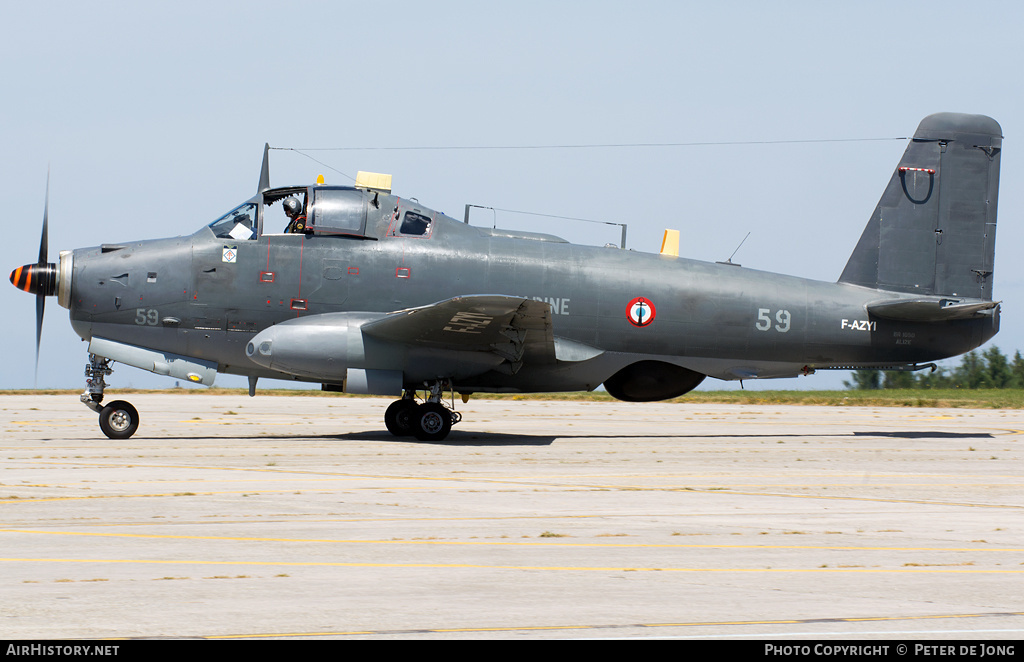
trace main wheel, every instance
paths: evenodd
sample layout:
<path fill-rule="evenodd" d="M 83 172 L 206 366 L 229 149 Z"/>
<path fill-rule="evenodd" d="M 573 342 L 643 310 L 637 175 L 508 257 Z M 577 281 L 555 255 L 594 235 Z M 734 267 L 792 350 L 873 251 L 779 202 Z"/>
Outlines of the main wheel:
<path fill-rule="evenodd" d="M 396 436 L 408 436 L 414 434 L 413 425 L 413 415 L 419 405 L 412 399 L 400 399 L 392 403 L 387 409 L 384 415 L 384 422 L 389 432 Z"/>
<path fill-rule="evenodd" d="M 441 404 L 428 402 L 418 407 L 413 416 L 413 433 L 419 441 L 439 441 L 446 438 L 451 429 L 452 419 L 450 412 Z"/>
<path fill-rule="evenodd" d="M 135 407 L 125 401 L 118 400 L 110 403 L 101 410 L 99 417 L 100 428 L 107 437 L 113 439 L 128 439 L 137 431 L 139 423 L 139 415 Z"/>

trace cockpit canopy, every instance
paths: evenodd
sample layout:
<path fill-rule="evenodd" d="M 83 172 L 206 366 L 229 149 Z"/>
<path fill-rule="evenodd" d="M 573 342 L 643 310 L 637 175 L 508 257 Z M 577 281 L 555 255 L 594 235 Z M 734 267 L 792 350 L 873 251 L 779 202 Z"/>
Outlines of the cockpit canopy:
<path fill-rule="evenodd" d="M 364 191 L 353 189 L 328 189 L 317 187 L 314 191 L 311 225 L 317 231 L 322 233 L 341 234 L 360 236 L 364 234 L 367 216 L 367 195 Z"/>
<path fill-rule="evenodd" d="M 208 225 L 218 238 L 243 241 L 267 234 L 306 232 L 354 237 L 368 237 L 367 214 L 371 192 L 347 187 L 315 187 L 291 187 L 268 190 L 240 205 Z M 297 201 L 302 225 L 295 225 L 295 220 L 284 213 L 284 204 L 276 204 L 290 198 Z"/>

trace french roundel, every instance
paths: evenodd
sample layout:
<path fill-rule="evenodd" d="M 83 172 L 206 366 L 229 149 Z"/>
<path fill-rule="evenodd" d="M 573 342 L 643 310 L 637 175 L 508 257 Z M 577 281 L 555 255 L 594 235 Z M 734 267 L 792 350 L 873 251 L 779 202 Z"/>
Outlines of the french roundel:
<path fill-rule="evenodd" d="M 637 327 L 643 327 L 647 326 L 653 322 L 656 316 L 656 311 L 655 307 L 651 301 L 644 297 L 637 297 L 630 302 L 626 309 L 627 317 L 631 324 Z"/>

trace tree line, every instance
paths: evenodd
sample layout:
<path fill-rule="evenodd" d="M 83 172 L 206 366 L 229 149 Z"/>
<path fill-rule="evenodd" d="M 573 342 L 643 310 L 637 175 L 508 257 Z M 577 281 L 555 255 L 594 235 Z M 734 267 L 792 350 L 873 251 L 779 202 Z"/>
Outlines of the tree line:
<path fill-rule="evenodd" d="M 939 366 L 934 372 L 927 369 L 914 372 L 904 371 L 887 371 L 868 369 L 856 370 L 851 375 L 852 381 L 844 381 L 845 388 L 854 390 L 895 389 L 939 389 L 950 388 L 973 389 L 1024 389 L 1024 359 L 1020 351 L 1016 351 L 1011 361 L 998 347 L 993 346 L 983 351 L 974 350 L 962 356 L 960 364 L 951 368 Z"/>

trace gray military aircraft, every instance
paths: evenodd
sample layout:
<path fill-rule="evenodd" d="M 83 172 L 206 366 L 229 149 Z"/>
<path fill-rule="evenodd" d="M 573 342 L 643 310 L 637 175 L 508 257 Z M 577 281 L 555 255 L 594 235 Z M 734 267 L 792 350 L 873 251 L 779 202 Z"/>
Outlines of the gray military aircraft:
<path fill-rule="evenodd" d="M 444 439 L 461 416 L 445 403 L 444 393 L 545 392 L 604 389 L 618 399 L 636 402 L 670 399 L 690 391 L 708 376 L 724 380 L 792 377 L 826 369 L 918 369 L 980 346 L 998 332 L 999 304 L 991 298 L 1001 137 L 1000 125 L 986 116 L 940 113 L 921 121 L 837 283 L 829 283 L 679 258 L 673 249 L 657 254 L 572 244 L 552 235 L 470 226 L 452 218 L 390 192 L 390 176 L 360 176 L 353 188 L 319 185 L 270 188 L 266 147 L 257 194 L 190 236 L 112 244 L 61 252 L 58 264 L 47 262 L 47 213 L 45 209 L 38 262 L 14 269 L 11 283 L 37 296 L 37 358 L 45 298 L 56 294 L 76 333 L 90 344 L 83 404 L 98 412 L 102 431 L 110 438 L 129 438 L 139 426 L 138 410 L 122 400 L 101 404 L 112 361 L 209 386 L 218 372 L 248 376 L 251 396 L 260 377 L 320 383 L 325 390 L 400 396 L 383 416 L 389 432 L 428 441 Z"/>

